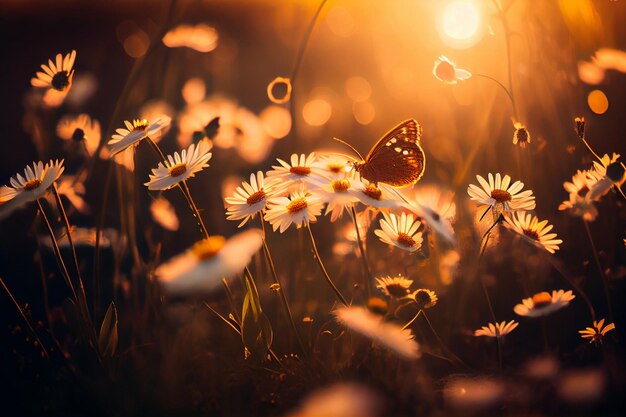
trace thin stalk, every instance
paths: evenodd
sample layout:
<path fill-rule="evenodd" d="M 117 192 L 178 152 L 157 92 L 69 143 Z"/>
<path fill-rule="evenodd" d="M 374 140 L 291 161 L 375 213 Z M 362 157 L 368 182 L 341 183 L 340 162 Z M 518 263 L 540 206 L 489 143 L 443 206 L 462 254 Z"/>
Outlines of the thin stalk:
<path fill-rule="evenodd" d="M 49 358 L 48 353 L 36 332 L 32 326 L 30 322 L 26 316 L 22 308 L 16 300 L 2 278 L 0 276 L 0 283 L 5 291 L 6 292 L 18 311 L 24 321 L 41 349 L 45 357 Z"/>
<path fill-rule="evenodd" d="M 372 275 L 370 266 L 366 256 L 366 254 L 360 234 L 357 218 L 357 214 L 354 205 L 352 205 L 351 210 L 352 217 L 357 239 L 359 249 L 365 273 L 367 294 L 368 294 L 368 299 L 372 294 Z"/>
<path fill-rule="evenodd" d="M 296 122 L 297 118 L 295 116 L 295 90 L 296 80 L 306 51 L 314 28 L 318 20 L 322 10 L 327 1 L 328 0 L 322 0 L 319 5 L 308 27 L 300 44 L 294 63 L 290 78 L 290 82 L 292 87 L 292 91 L 289 103 L 289 110 L 292 123 L 293 140 L 292 145 L 295 143 L 296 133 Z"/>
<path fill-rule="evenodd" d="M 597 249 L 595 243 L 593 239 L 589 225 L 587 221 L 583 220 L 587 236 L 589 240 L 592 250 L 594 257 L 595 262 L 602 279 L 603 287 L 604 292 L 607 304 L 608 312 L 610 321 L 613 321 L 613 311 L 609 288 L 608 287 L 608 280 L 600 262 Z"/>
<path fill-rule="evenodd" d="M 346 300 L 335 285 L 328 273 L 319 255 L 313 234 L 309 224 L 307 222 L 306 228 L 308 232 L 310 239 L 313 252 L 316 259 L 325 278 L 327 282 L 343 305 L 348 307 L 348 304 Z"/>
<path fill-rule="evenodd" d="M 494 82 L 503 89 L 509 99 L 510 102 L 512 107 L 512 111 L 515 119 L 517 120 L 517 116 L 516 105 L 512 94 L 501 82 L 494 78 L 490 76 L 483 74 L 473 74 L 478 77 L 482 77 L 490 80 Z"/>
<path fill-rule="evenodd" d="M 428 325 L 431 331 L 442 348 L 445 351 L 458 363 L 461 364 L 466 367 L 469 368 L 463 361 L 446 346 L 432 325 L 425 312 L 425 311 L 421 310 L 419 311 L 422 311 L 422 317 L 424 318 Z"/>
<path fill-rule="evenodd" d="M 512 64 L 510 44 L 510 33 L 508 23 L 506 19 L 505 12 L 506 12 L 496 0 L 492 0 L 498 10 L 499 14 L 502 24 L 505 40 L 505 46 L 507 58 L 507 72 L 509 88 L 509 95 L 513 108 L 513 114 L 515 119 L 517 119 L 517 111 L 513 97 L 512 72 Z"/>
<path fill-rule="evenodd" d="M 416 315 L 408 322 L 401 328 L 401 330 L 405 330 L 406 329 L 422 314 L 423 310 L 421 308 Z"/>
<path fill-rule="evenodd" d="M 290 326 L 297 340 L 299 346 L 303 354 L 307 356 L 307 351 L 298 331 L 283 287 L 278 277 L 275 267 L 266 239 L 266 229 L 262 211 L 260 214 L 260 221 L 262 228 L 263 237 L 262 241 L 263 247 L 263 251 L 271 271 L 274 282 L 278 285 L 279 289 L 278 292 L 286 315 L 287 315 Z"/>
<path fill-rule="evenodd" d="M 108 205 L 109 191 L 113 172 L 109 163 L 106 167 L 107 174 L 106 175 L 102 205 L 96 229 L 96 236 L 94 252 L 94 270 L 93 274 L 94 278 L 94 316 L 98 318 L 101 290 L 100 267 L 100 249 L 101 235 L 104 224 L 104 219 L 106 211 Z"/>
<path fill-rule="evenodd" d="M 79 301 L 78 297 L 65 264 L 61 255 L 60 249 L 58 245 L 58 242 L 48 218 L 47 217 L 39 199 L 37 199 L 37 205 L 47 227 L 53 246 L 54 251 L 61 271 L 64 278 L 70 290 L 75 301 L 78 303 Z"/>

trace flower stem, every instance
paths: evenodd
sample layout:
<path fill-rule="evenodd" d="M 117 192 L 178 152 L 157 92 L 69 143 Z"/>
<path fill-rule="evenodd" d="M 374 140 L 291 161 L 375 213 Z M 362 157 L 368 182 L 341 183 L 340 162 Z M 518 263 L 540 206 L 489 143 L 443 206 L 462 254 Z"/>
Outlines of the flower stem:
<path fill-rule="evenodd" d="M 501 82 L 494 78 L 490 76 L 482 74 L 473 74 L 478 77 L 482 77 L 490 80 L 494 82 L 504 90 L 511 104 L 514 118 L 517 120 L 517 112 L 515 102 L 512 94 L 507 87 L 504 86 Z"/>
<path fill-rule="evenodd" d="M 447 352 L 456 362 L 468 368 L 469 370 L 469 366 L 465 364 L 463 360 L 462 360 L 447 347 L 442 340 L 432 325 L 428 317 L 423 309 L 420 309 L 422 317 L 424 318 L 433 334 L 443 350 Z"/>
<path fill-rule="evenodd" d="M 601 265 L 599 258 L 597 249 L 595 243 L 593 239 L 589 225 L 587 221 L 583 220 L 587 236 L 589 240 L 592 250 L 594 257 L 595 262 L 601 277 L 603 285 L 603 288 L 607 304 L 609 319 L 613 323 L 613 311 L 608 284 L 608 279 Z"/>
<path fill-rule="evenodd" d="M 263 249 L 265 256 L 271 271 L 274 282 L 278 285 L 279 289 L 278 290 L 285 313 L 287 315 L 290 326 L 297 340 L 299 346 L 303 354 L 307 356 L 307 351 L 298 331 L 296 327 L 290 307 L 283 287 L 277 275 L 275 267 L 266 239 L 266 229 L 262 211 L 260 214 L 260 222 L 262 227 L 263 239 L 262 238 Z"/>
<path fill-rule="evenodd" d="M 26 316 L 22 308 L 16 300 L 2 278 L 0 276 L 0 283 L 3 288 L 13 303 L 32 334 L 39 346 L 42 351 L 43 355 L 47 358 L 49 358 L 48 353 L 44 346 L 30 322 Z"/>
<path fill-rule="evenodd" d="M 324 265 L 319 255 L 309 222 L 306 225 L 310 239 L 313 252 L 315 257 L 326 280 L 338 298 L 344 306 L 349 306 L 346 300 L 335 285 L 332 280 L 328 274 Z"/>
<path fill-rule="evenodd" d="M 405 330 L 406 329 L 422 314 L 423 310 L 421 308 L 416 315 L 408 322 L 401 328 L 401 330 Z"/>
<path fill-rule="evenodd" d="M 366 286 L 368 297 L 371 297 L 372 293 L 372 275 L 370 266 L 366 256 L 365 247 L 364 249 L 362 238 L 361 240 L 360 232 L 357 219 L 357 214 L 354 205 L 352 205 L 351 210 L 352 217 L 357 239 L 359 249 L 365 273 L 366 282 Z"/>

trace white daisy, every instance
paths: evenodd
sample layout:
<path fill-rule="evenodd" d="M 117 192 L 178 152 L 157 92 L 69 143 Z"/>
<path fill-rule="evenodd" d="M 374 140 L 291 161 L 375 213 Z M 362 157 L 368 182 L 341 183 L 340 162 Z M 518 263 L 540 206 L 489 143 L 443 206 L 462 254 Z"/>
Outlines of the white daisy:
<path fill-rule="evenodd" d="M 422 310 L 430 308 L 435 306 L 438 301 L 438 297 L 434 291 L 427 289 L 418 289 L 409 295 L 408 298 L 412 299 L 416 303 L 418 308 Z"/>
<path fill-rule="evenodd" d="M 208 142 L 203 140 L 196 144 L 192 144 L 187 150 L 182 150 L 181 154 L 175 151 L 174 155 L 168 155 L 166 164 L 159 162 L 157 168 L 152 170 L 152 174 L 149 176 L 150 180 L 145 184 L 149 190 L 166 190 L 175 186 L 179 183 L 195 176 L 196 173 L 209 166 L 208 162 L 213 154 L 208 151 L 212 148 Z"/>
<path fill-rule="evenodd" d="M 279 229 L 282 234 L 291 224 L 295 224 L 297 228 L 315 221 L 317 216 L 321 214 L 323 204 L 318 196 L 308 193 L 299 191 L 292 194 L 290 198 L 284 197 L 277 197 L 273 198 L 268 201 L 268 208 L 265 215 L 265 219 L 272 225 L 274 231 Z"/>
<path fill-rule="evenodd" d="M 521 148 L 525 148 L 531 141 L 531 136 L 527 128 L 523 124 L 519 122 L 515 122 L 514 127 L 515 131 L 514 131 L 512 143 L 515 145 L 519 145 Z"/>
<path fill-rule="evenodd" d="M 589 343 L 594 343 L 597 345 L 603 343 L 604 337 L 608 332 L 615 329 L 615 324 L 611 323 L 604 326 L 605 319 L 602 319 L 598 321 L 593 320 L 593 327 L 587 327 L 583 330 L 580 330 L 579 332 L 582 338 L 589 339 Z"/>
<path fill-rule="evenodd" d="M 599 199 L 610 191 L 613 186 L 620 187 L 626 180 L 626 168 L 623 163 L 619 161 L 620 155 L 615 153 L 613 153 L 611 157 L 606 153 L 600 160 L 600 162 L 594 161 L 594 165 L 593 170 L 588 171 L 591 180 L 597 180 L 591 187 L 586 197 L 590 200 L 594 201 Z"/>
<path fill-rule="evenodd" d="M 381 316 L 374 314 L 364 307 L 341 307 L 334 311 L 336 318 L 341 324 L 358 333 L 389 349 L 401 357 L 408 360 L 416 359 L 420 357 L 419 346 L 408 329 L 403 330 L 395 324 L 384 322 Z"/>
<path fill-rule="evenodd" d="M 409 290 L 412 284 L 413 284 L 413 280 L 408 279 L 403 276 L 399 275 L 395 277 L 388 276 L 376 278 L 376 287 L 385 295 L 389 297 L 399 298 L 403 298 L 409 295 Z"/>
<path fill-rule="evenodd" d="M 383 219 L 380 219 L 380 223 L 381 229 L 376 229 L 375 233 L 382 242 L 395 246 L 403 250 L 413 253 L 420 249 L 423 240 L 422 233 L 417 231 L 421 225 L 420 221 L 416 220 L 412 214 L 407 214 L 403 212 L 399 217 L 392 213 L 387 214 L 383 211 Z"/>
<path fill-rule="evenodd" d="M 353 157 L 343 154 L 335 152 L 316 152 L 318 159 L 312 164 L 321 170 L 323 175 L 326 177 L 335 179 L 344 178 L 351 175 L 354 171 L 352 169 L 352 164 L 355 160 Z"/>
<path fill-rule="evenodd" d="M 546 220 L 540 222 L 537 217 L 530 214 L 515 212 L 512 217 L 505 216 L 505 226 L 514 231 L 524 239 L 536 246 L 544 249 L 551 253 L 555 253 L 555 251 L 559 249 L 559 245 L 564 242 L 560 239 L 556 239 L 557 233 L 547 233 L 552 230 L 553 226 L 549 224 Z"/>
<path fill-rule="evenodd" d="M 220 236 L 212 236 L 207 240 L 202 240 L 183 253 L 174 257 L 161 265 L 155 271 L 155 275 L 167 293 L 175 295 L 183 295 L 211 291 L 220 287 L 222 278 L 228 278 L 241 272 L 260 248 L 262 244 L 262 232 L 257 229 L 251 229 L 238 234 L 226 240 Z"/>
<path fill-rule="evenodd" d="M 267 172 L 267 177 L 276 180 L 278 187 L 277 192 L 290 192 L 299 190 L 303 187 L 315 180 L 323 180 L 321 169 L 315 166 L 316 156 L 313 152 L 308 155 L 303 154 L 299 155 L 295 154 L 291 155 L 290 164 L 278 158 L 279 166 L 272 166 L 273 169 Z"/>
<path fill-rule="evenodd" d="M 335 222 L 343 215 L 344 211 L 348 211 L 350 207 L 353 207 L 355 203 L 359 201 L 352 191 L 354 191 L 354 180 L 347 178 L 337 178 L 315 184 L 319 187 L 313 191 L 321 197 L 322 202 L 327 203 L 325 215 L 331 214 L 331 222 Z"/>
<path fill-rule="evenodd" d="M 546 315 L 558 310 L 568 305 L 570 301 L 575 298 L 571 290 L 567 291 L 561 290 L 553 290 L 551 294 L 545 291 L 536 294 L 529 298 L 523 299 L 521 304 L 517 304 L 514 308 L 515 313 L 521 316 L 534 317 L 538 317 Z"/>
<path fill-rule="evenodd" d="M 268 197 L 273 196 L 273 181 L 266 182 L 262 171 L 259 171 L 255 174 L 251 174 L 249 183 L 245 181 L 240 184 L 236 189 L 232 197 L 226 197 L 225 201 L 228 205 L 227 212 L 228 220 L 243 220 L 237 227 L 241 227 L 256 216 L 256 214 L 262 211 L 266 208 Z"/>
<path fill-rule="evenodd" d="M 458 81 L 462 81 L 470 78 L 473 75 L 468 71 L 464 69 L 457 68 L 455 63 L 446 57 L 442 55 L 435 61 L 433 69 L 433 75 L 439 80 L 444 82 L 448 84 L 456 84 Z"/>
<path fill-rule="evenodd" d="M 74 176 L 64 175 L 58 179 L 57 188 L 57 192 L 68 199 L 73 206 L 82 214 L 90 214 L 90 208 L 83 198 L 86 192 L 85 186 L 82 181 L 78 181 Z"/>
<path fill-rule="evenodd" d="M 563 187 L 569 194 L 569 199 L 561 203 L 558 208 L 559 211 L 569 210 L 571 214 L 582 217 L 585 221 L 593 221 L 597 217 L 598 212 L 592 200 L 587 198 L 590 190 L 597 181 L 588 171 L 582 171 L 578 170 L 576 174 L 572 178 L 572 182 L 563 182 Z"/>
<path fill-rule="evenodd" d="M 124 122 L 126 128 L 120 128 L 116 129 L 116 132 L 108 142 L 110 157 L 117 155 L 120 152 L 135 144 L 149 136 L 152 139 L 157 140 L 160 136 L 162 130 L 170 124 L 171 120 L 168 116 L 163 116 L 150 123 L 147 119 L 133 120 L 132 123 L 126 120 Z"/>
<path fill-rule="evenodd" d="M 163 36 L 162 41 L 168 48 L 185 47 L 193 49 L 199 52 L 206 53 L 216 49 L 218 42 L 218 33 L 216 29 L 210 26 L 203 24 L 199 24 L 194 26 L 190 25 L 182 24 L 170 30 Z"/>
<path fill-rule="evenodd" d="M 63 102 L 71 87 L 74 74 L 73 66 L 76 58 L 76 51 L 72 49 L 72 52 L 64 56 L 60 53 L 56 55 L 54 63 L 50 58 L 47 65 L 43 64 L 41 66 L 44 72 L 37 72 L 37 76 L 31 79 L 31 85 L 38 88 L 45 88 L 47 89 L 43 99 L 46 104 L 53 107 L 59 106 Z"/>
<path fill-rule="evenodd" d="M 75 117 L 71 116 L 66 116 L 61 119 L 57 125 L 57 135 L 62 139 L 67 140 L 71 140 L 75 142 L 82 142 L 89 156 L 93 156 L 99 145 L 101 137 L 101 130 L 100 123 L 96 120 L 92 120 L 88 114 L 81 114 Z"/>
<path fill-rule="evenodd" d="M 426 221 L 426 225 L 432 229 L 436 234 L 444 239 L 451 244 L 455 244 L 455 240 L 454 231 L 451 224 L 454 219 L 456 212 L 456 207 L 454 201 L 454 193 L 444 189 L 436 185 L 426 185 L 401 192 L 409 203 L 404 203 L 404 207 L 413 212 L 422 219 Z"/>
<path fill-rule="evenodd" d="M 497 323 L 490 323 L 486 326 L 482 326 L 481 329 L 475 330 L 474 335 L 477 336 L 496 337 L 500 338 L 508 334 L 514 330 L 520 324 L 512 320 L 508 322 L 504 321 Z"/>
<path fill-rule="evenodd" d="M 401 208 L 403 203 L 396 191 L 391 187 L 381 183 L 377 185 L 370 182 L 362 178 L 356 176 L 354 183 L 354 190 L 351 191 L 358 200 L 363 204 L 369 207 L 390 209 L 395 208 Z"/>
<path fill-rule="evenodd" d="M 153 200 L 150 206 L 150 209 L 153 219 L 164 228 L 171 231 L 176 231 L 179 227 L 179 220 L 173 207 L 168 200 L 162 197 L 160 197 Z"/>
<path fill-rule="evenodd" d="M 28 165 L 24 170 L 24 176 L 18 174 L 10 179 L 10 186 L 4 186 L 0 187 L 0 203 L 5 203 L 10 200 L 17 199 L 22 203 L 36 200 L 45 195 L 50 186 L 60 177 L 64 170 L 63 164 L 63 160 L 59 161 L 49 161 L 45 166 L 42 162 L 33 163 L 32 167 Z"/>
<path fill-rule="evenodd" d="M 507 174 L 502 178 L 499 172 L 494 176 L 490 173 L 488 173 L 488 183 L 482 176 L 478 175 L 476 177 L 482 188 L 472 184 L 469 185 L 467 191 L 471 199 L 477 203 L 481 207 L 485 205 L 490 206 L 494 212 L 494 217 L 498 218 L 500 214 L 518 211 L 524 211 L 533 210 L 536 206 L 534 197 L 531 190 L 521 191 L 525 185 L 520 181 L 510 184 L 511 179 Z"/>

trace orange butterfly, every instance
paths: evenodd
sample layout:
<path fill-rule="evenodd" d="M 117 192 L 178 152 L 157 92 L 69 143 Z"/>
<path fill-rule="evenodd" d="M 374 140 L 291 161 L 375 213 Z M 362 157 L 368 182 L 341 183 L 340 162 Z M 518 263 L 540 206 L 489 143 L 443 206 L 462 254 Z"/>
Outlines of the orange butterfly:
<path fill-rule="evenodd" d="M 373 147 L 364 159 L 354 147 L 346 142 L 336 138 L 334 139 L 345 144 L 358 154 L 362 161 L 352 163 L 354 168 L 363 178 L 375 184 L 379 182 L 396 187 L 403 187 L 414 184 L 421 178 L 425 170 L 425 155 L 420 145 L 422 130 L 421 126 L 412 118 L 399 124 L 384 135 Z"/>

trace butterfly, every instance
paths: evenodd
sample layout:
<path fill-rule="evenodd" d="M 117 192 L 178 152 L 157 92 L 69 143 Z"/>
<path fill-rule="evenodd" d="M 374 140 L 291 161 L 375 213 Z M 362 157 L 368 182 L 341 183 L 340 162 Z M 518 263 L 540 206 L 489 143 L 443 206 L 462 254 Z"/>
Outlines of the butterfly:
<path fill-rule="evenodd" d="M 365 158 L 353 147 L 348 143 L 334 137 L 334 139 L 345 144 L 358 154 L 362 161 L 353 162 L 353 167 L 362 177 L 375 184 L 379 182 L 396 187 L 403 187 L 414 184 L 421 178 L 425 170 L 425 155 L 420 143 L 422 132 L 421 126 L 413 119 L 409 119 L 399 124 L 382 136 L 369 152 Z"/>

